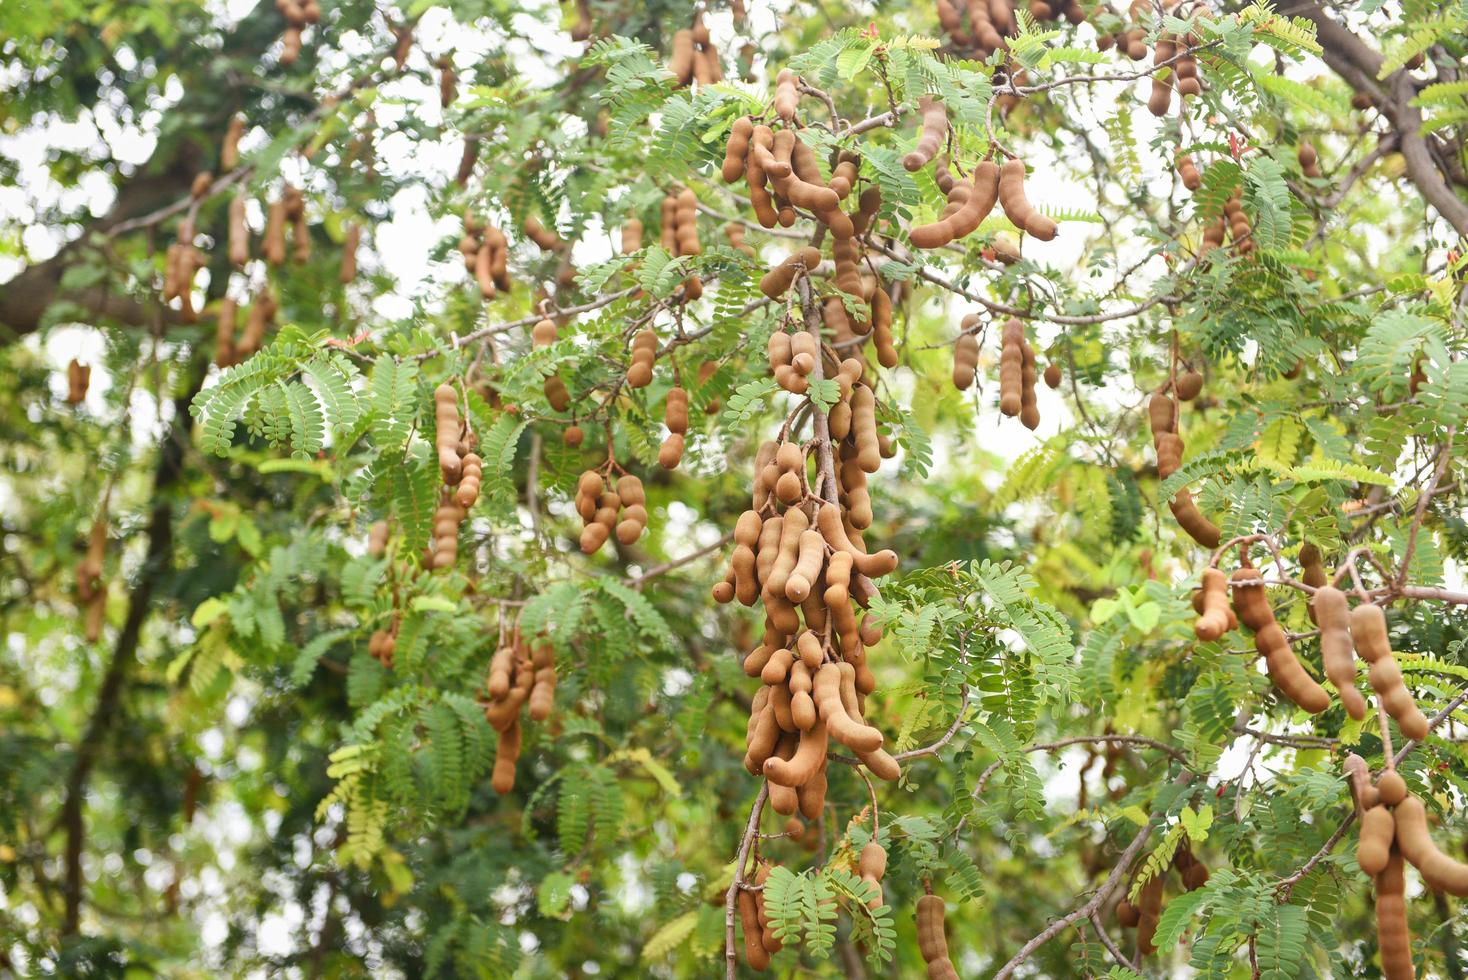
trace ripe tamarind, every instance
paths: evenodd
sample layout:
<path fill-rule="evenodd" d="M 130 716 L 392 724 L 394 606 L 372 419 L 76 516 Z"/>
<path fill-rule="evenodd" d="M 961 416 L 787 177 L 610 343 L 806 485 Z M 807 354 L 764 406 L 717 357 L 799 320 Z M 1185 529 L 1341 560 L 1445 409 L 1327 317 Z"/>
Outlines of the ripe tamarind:
<path fill-rule="evenodd" d="M 1299 707 L 1314 715 L 1329 707 L 1329 697 L 1321 686 L 1304 670 L 1275 618 L 1262 584 L 1240 584 L 1259 577 L 1259 571 L 1246 565 L 1232 573 L 1234 609 L 1241 623 L 1254 632 L 1254 646 L 1265 658 L 1270 677 L 1283 694 Z"/>
<path fill-rule="evenodd" d="M 941 897 L 926 893 L 917 900 L 917 932 L 919 948 L 924 960 L 929 980 L 958 980 L 958 974 L 949 957 L 945 932 L 946 907 Z"/>
<path fill-rule="evenodd" d="M 1012 417 L 1019 415 L 1023 401 L 1024 330 L 1021 321 L 1016 318 L 1010 318 L 1003 325 L 1001 337 L 999 410 L 1005 415 Z"/>
<path fill-rule="evenodd" d="M 1297 149 L 1297 159 L 1303 175 L 1314 180 L 1322 178 L 1323 174 L 1318 165 L 1318 154 L 1313 145 L 1308 140 L 1302 140 Z"/>
<path fill-rule="evenodd" d="M 1000 168 L 990 160 L 984 160 L 975 167 L 971 182 L 956 182 L 948 195 L 950 209 L 935 222 L 910 229 L 909 238 L 915 247 L 927 249 L 939 248 L 976 230 L 989 213 L 1000 196 Z"/>
<path fill-rule="evenodd" d="M 948 126 L 946 105 L 939 99 L 930 95 L 924 95 L 919 100 L 919 110 L 921 117 L 921 134 L 914 150 L 904 156 L 902 162 L 905 169 L 914 172 L 921 169 L 935 157 L 947 134 Z"/>
<path fill-rule="evenodd" d="M 1350 631 L 1356 650 L 1370 665 L 1368 679 L 1386 711 L 1397 723 L 1403 734 L 1417 742 L 1425 739 L 1429 730 L 1428 720 L 1418 707 L 1407 688 L 1390 646 L 1384 611 L 1374 603 L 1364 602 L 1353 609 L 1350 616 Z"/>
<path fill-rule="evenodd" d="M 1397 845 L 1403 856 L 1417 868 L 1426 884 L 1435 891 L 1445 891 L 1457 897 L 1468 897 L 1468 865 L 1458 861 L 1438 849 L 1431 839 L 1424 805 L 1416 795 L 1407 794 L 1395 808 L 1393 814 L 1395 820 Z"/>
<path fill-rule="evenodd" d="M 1231 628 L 1227 578 L 1221 570 L 1211 567 L 1203 571 L 1197 601 L 1200 613 L 1194 624 L 1194 631 L 1197 638 L 1206 642 L 1216 640 Z"/>
<path fill-rule="evenodd" d="M 1028 199 L 1024 191 L 1025 163 L 1017 157 L 1006 161 L 1001 169 L 998 188 L 998 200 L 1007 217 L 1021 230 L 1042 241 L 1050 241 L 1056 236 L 1058 226 L 1055 221 L 1039 212 Z"/>
<path fill-rule="evenodd" d="M 968 323 L 970 319 L 978 320 L 977 315 L 969 314 L 964 319 L 964 332 L 959 335 L 955 345 L 953 372 L 953 383 L 959 391 L 967 390 L 973 383 L 979 356 L 979 345 L 976 336 L 968 331 L 973 324 Z"/>
<path fill-rule="evenodd" d="M 1310 602 L 1321 631 L 1320 644 L 1322 664 L 1326 674 L 1336 688 L 1345 709 L 1350 717 L 1359 721 L 1365 718 L 1367 710 L 1366 702 L 1355 685 L 1356 677 L 1353 642 L 1351 637 L 1349 608 L 1345 593 L 1329 585 L 1318 588 Z"/>
<path fill-rule="evenodd" d="M 1375 880 L 1378 945 L 1384 980 L 1412 980 L 1415 976 L 1411 953 L 1411 938 L 1406 914 L 1404 865 L 1402 852 L 1394 846 L 1384 869 L 1377 875 Z"/>

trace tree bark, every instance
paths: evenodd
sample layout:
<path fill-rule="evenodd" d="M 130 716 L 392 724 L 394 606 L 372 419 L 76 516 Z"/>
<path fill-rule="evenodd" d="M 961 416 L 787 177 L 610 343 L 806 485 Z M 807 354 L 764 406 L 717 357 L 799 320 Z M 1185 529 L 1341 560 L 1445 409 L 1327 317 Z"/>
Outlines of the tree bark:
<path fill-rule="evenodd" d="M 81 859 L 85 842 L 84 806 L 89 780 L 100 758 L 119 713 L 122 694 L 130 666 L 135 661 L 142 627 L 149 613 L 154 590 L 170 570 L 173 542 L 171 489 L 180 482 L 185 451 L 194 422 L 188 406 L 199 386 L 195 381 L 186 394 L 174 400 L 175 415 L 160 446 L 153 493 L 154 505 L 147 529 L 148 541 L 145 558 L 130 595 L 127 616 L 115 642 L 98 694 L 98 699 L 78 748 L 67 781 L 60 822 L 65 837 L 63 895 L 64 902 L 63 937 L 78 934 L 83 890 Z"/>

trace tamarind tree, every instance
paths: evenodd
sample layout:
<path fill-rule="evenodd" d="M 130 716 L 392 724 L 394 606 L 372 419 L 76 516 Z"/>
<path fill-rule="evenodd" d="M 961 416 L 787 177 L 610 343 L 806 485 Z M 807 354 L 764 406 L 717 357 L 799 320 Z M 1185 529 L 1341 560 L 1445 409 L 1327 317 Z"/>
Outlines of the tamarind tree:
<path fill-rule="evenodd" d="M 1463 473 L 1468 415 L 1463 236 L 1468 236 L 1468 7 L 1460 3 L 941 0 L 911 4 L 361 2 L 5 4 L 0 361 L 11 381 L 0 393 L 0 971 L 19 975 L 564 976 L 1464 976 L 1468 686 Z"/>

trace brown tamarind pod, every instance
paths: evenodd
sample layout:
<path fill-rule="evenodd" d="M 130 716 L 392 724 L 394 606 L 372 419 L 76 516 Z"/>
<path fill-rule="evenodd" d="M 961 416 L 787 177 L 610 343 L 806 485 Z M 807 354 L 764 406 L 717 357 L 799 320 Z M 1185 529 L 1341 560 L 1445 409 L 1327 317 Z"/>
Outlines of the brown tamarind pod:
<path fill-rule="evenodd" d="M 1393 813 L 1384 806 L 1377 805 L 1363 810 L 1357 846 L 1357 862 L 1363 872 L 1370 875 L 1379 874 L 1387 865 L 1395 833 L 1395 824 Z"/>
<path fill-rule="evenodd" d="M 1378 945 L 1383 977 L 1387 980 L 1414 980 L 1415 974 L 1411 952 L 1411 938 L 1406 914 L 1404 865 L 1402 852 L 1393 846 L 1386 866 L 1376 877 L 1376 911 L 1378 934 Z"/>
<path fill-rule="evenodd" d="M 721 171 L 721 175 L 726 183 L 735 183 L 745 175 L 746 160 L 754 130 L 754 125 L 750 116 L 742 116 L 735 120 L 731 127 Z"/>
<path fill-rule="evenodd" d="M 636 216 L 629 216 L 621 227 L 621 253 L 625 255 L 634 253 L 641 248 L 644 228 L 641 221 Z"/>
<path fill-rule="evenodd" d="M 1376 785 L 1381 802 L 1389 806 L 1396 806 L 1408 795 L 1408 789 L 1405 781 L 1398 771 L 1394 769 L 1387 769 L 1379 778 Z"/>
<path fill-rule="evenodd" d="M 1158 391 L 1150 397 L 1148 403 L 1148 412 L 1150 429 L 1155 439 L 1163 433 L 1176 433 L 1177 405 L 1165 392 Z"/>
<path fill-rule="evenodd" d="M 1039 212 L 1027 198 L 1024 187 L 1025 165 L 1021 159 L 1015 158 L 1006 161 L 1000 171 L 998 190 L 998 200 L 1006 215 L 1017 227 L 1041 241 L 1050 241 L 1055 237 L 1057 230 L 1056 222 Z"/>
<path fill-rule="evenodd" d="M 1033 349 L 1026 338 L 1021 335 L 1022 360 L 1021 365 L 1021 395 L 1020 418 L 1023 425 L 1032 431 L 1036 429 L 1040 421 L 1035 390 L 1036 374 L 1036 361 Z"/>
<path fill-rule="evenodd" d="M 1354 648 L 1349 626 L 1350 622 L 1349 608 L 1345 592 L 1327 585 L 1318 589 L 1309 601 L 1321 630 L 1320 643 L 1322 664 L 1326 675 L 1336 687 L 1342 703 L 1349 716 L 1358 721 L 1365 718 L 1367 710 L 1366 702 L 1356 687 L 1356 676 Z"/>
<path fill-rule="evenodd" d="M 244 133 L 245 121 L 243 116 L 236 114 L 230 117 L 221 146 L 219 162 L 219 170 L 224 173 L 234 170 L 239 161 L 239 143 Z"/>
<path fill-rule="evenodd" d="M 777 755 L 766 760 L 763 770 L 766 779 L 772 784 L 793 788 L 802 785 L 810 779 L 825 761 L 828 741 L 826 726 L 819 721 L 809 731 L 801 732 L 797 749 L 788 761 Z"/>
<path fill-rule="evenodd" d="M 1195 371 L 1188 371 L 1178 376 L 1174 388 L 1179 400 L 1186 402 L 1191 401 L 1196 398 L 1201 391 L 1203 383 L 1203 378 L 1201 374 Z"/>
<path fill-rule="evenodd" d="M 790 335 L 791 366 L 802 375 L 808 375 L 814 370 L 820 354 L 820 342 L 816 335 L 806 330 L 798 330 Z"/>
<path fill-rule="evenodd" d="M 1221 570 L 1210 567 L 1203 571 L 1199 593 L 1200 614 L 1194 625 L 1194 631 L 1197 638 L 1206 642 L 1219 639 L 1230 628 L 1227 578 Z"/>
<path fill-rule="evenodd" d="M 1215 549 L 1221 541 L 1221 533 L 1218 527 L 1206 518 L 1197 507 L 1189 490 L 1183 488 L 1167 504 L 1181 528 L 1201 546 Z"/>
<path fill-rule="evenodd" d="M 1393 810 L 1397 844 L 1403 856 L 1417 868 L 1426 884 L 1435 891 L 1445 891 L 1457 897 L 1468 897 L 1468 865 L 1456 860 L 1438 849 L 1431 839 L 1424 805 L 1415 795 L 1407 794 Z"/>
<path fill-rule="evenodd" d="M 543 721 L 548 718 L 554 705 L 554 694 L 556 683 L 556 671 L 552 666 L 537 669 L 534 676 L 535 681 L 528 700 L 528 714 L 532 720 Z"/>
<path fill-rule="evenodd" d="M 283 197 L 271 203 L 267 211 L 267 220 L 263 243 L 263 256 L 269 264 L 278 266 L 284 263 L 286 255 L 285 228 L 287 217 L 287 202 Z"/>
<path fill-rule="evenodd" d="M 339 272 L 339 281 L 343 284 L 348 284 L 355 280 L 357 265 L 357 252 L 360 241 L 360 225 L 355 222 L 349 222 L 344 226 L 343 249 Z"/>
<path fill-rule="evenodd" d="M 949 957 L 944 927 L 946 910 L 942 897 L 926 893 L 917 900 L 917 935 L 920 951 L 926 965 L 928 980 L 958 980 L 958 975 Z"/>
<path fill-rule="evenodd" d="M 803 271 L 807 272 L 820 265 L 821 257 L 819 249 L 807 246 L 790 255 L 778 265 L 768 271 L 760 280 L 759 287 L 762 293 L 771 299 L 778 299 L 791 287 L 797 274 Z"/>
<path fill-rule="evenodd" d="M 1126 928 L 1131 928 L 1137 925 L 1141 915 L 1135 906 L 1124 897 L 1118 903 L 1115 909 L 1115 914 L 1118 924 Z"/>
<path fill-rule="evenodd" d="M 461 471 L 461 461 L 458 450 L 458 445 L 461 429 L 458 407 L 457 391 L 445 382 L 437 387 L 434 394 L 436 423 L 435 438 L 440 468 L 444 483 L 450 485 L 458 483 Z"/>
<path fill-rule="evenodd" d="M 514 785 L 516 767 L 521 745 L 521 733 L 519 723 L 515 721 L 499 732 L 498 742 L 491 780 L 491 785 L 495 792 L 503 795 L 510 792 Z"/>
<path fill-rule="evenodd" d="M 237 314 L 237 302 L 232 298 L 227 296 L 221 301 L 217 315 L 215 346 L 215 362 L 222 370 L 236 362 L 235 341 Z M 69 395 L 68 400 L 74 404 L 86 396 L 83 390 L 82 396 L 74 401 Z"/>
<path fill-rule="evenodd" d="M 943 32 L 949 36 L 955 46 L 962 48 L 970 47 L 971 39 L 963 27 L 962 20 L 951 0 L 937 0 L 937 12 Z"/>
<path fill-rule="evenodd" d="M 1164 881 L 1163 875 L 1159 873 L 1147 881 L 1139 894 L 1138 903 L 1137 947 L 1140 955 L 1149 955 L 1157 951 L 1152 942 L 1158 925 L 1161 912 Z"/>
<path fill-rule="evenodd" d="M 1313 145 L 1308 140 L 1301 140 L 1297 150 L 1297 159 L 1303 174 L 1309 178 L 1320 179 L 1323 175 L 1318 165 L 1318 154 Z"/>
<path fill-rule="evenodd" d="M 974 381 L 979 355 L 979 346 L 977 338 L 973 333 L 968 332 L 971 326 L 970 319 L 978 321 L 977 315 L 969 314 L 964 319 L 964 332 L 960 334 L 955 344 L 953 372 L 953 382 L 956 388 L 961 391 L 968 389 Z"/>
<path fill-rule="evenodd" d="M 831 737 L 856 752 L 873 753 L 882 747 L 884 740 L 881 731 L 852 717 L 844 703 L 842 695 L 842 672 L 838 664 L 828 663 L 821 666 L 814 674 L 812 696 L 817 710 Z"/>
<path fill-rule="evenodd" d="M 1320 713 L 1329 706 L 1329 697 L 1321 686 L 1309 676 L 1290 647 L 1288 640 L 1275 618 L 1262 584 L 1238 584 L 1242 581 L 1258 580 L 1259 571 L 1246 565 L 1233 572 L 1233 603 L 1240 622 L 1254 632 L 1255 647 L 1265 658 L 1270 677 L 1283 694 L 1298 706 L 1312 714 Z"/>
<path fill-rule="evenodd" d="M 1201 174 L 1191 156 L 1184 154 L 1180 154 L 1177 159 L 1177 168 L 1179 176 L 1185 188 L 1191 191 L 1197 190 L 1201 185 Z"/>
<path fill-rule="evenodd" d="M 472 508 L 477 501 L 479 495 L 482 477 L 482 460 L 476 453 L 468 452 L 462 458 L 462 470 L 460 483 L 455 493 L 455 501 L 461 507 L 467 509 Z"/>
<path fill-rule="evenodd" d="M 688 29 L 680 29 L 673 35 L 671 55 L 667 65 L 668 70 L 676 77 L 680 85 L 687 85 L 693 80 L 693 64 L 695 48 L 692 32 Z"/>
<path fill-rule="evenodd" d="M 783 69 L 777 74 L 776 85 L 776 92 L 773 105 L 776 113 L 786 124 L 792 123 L 797 109 L 800 96 L 797 85 L 797 76 L 789 69 Z"/>
<path fill-rule="evenodd" d="M 1386 711 L 1397 723 L 1403 734 L 1414 740 L 1426 739 L 1429 729 L 1428 720 L 1417 706 L 1406 686 L 1400 669 L 1391 650 L 1384 612 L 1381 607 L 1369 602 L 1363 602 L 1353 609 L 1350 616 L 1350 632 L 1357 652 L 1370 664 L 1369 681 Z"/>
<path fill-rule="evenodd" d="M 242 192 L 234 195 L 229 202 L 227 219 L 228 223 L 228 253 L 230 262 L 237 267 L 242 267 L 249 262 L 249 233 L 246 221 L 246 201 Z"/>
<path fill-rule="evenodd" d="M 976 165 L 968 191 L 968 195 L 957 208 L 934 223 L 911 228 L 909 238 L 915 247 L 929 249 L 941 247 L 976 230 L 999 198 L 1001 189 L 1000 168 L 991 161 L 985 160 Z M 951 203 L 962 185 L 956 183 L 949 195 Z"/>
<path fill-rule="evenodd" d="M 1043 374 L 1044 381 L 1050 389 L 1057 389 L 1060 385 L 1062 381 L 1062 370 L 1057 362 L 1052 361 L 1048 364 Z"/>
<path fill-rule="evenodd" d="M 903 157 L 902 164 L 907 171 L 914 172 L 921 169 L 931 161 L 940 149 L 947 134 L 948 126 L 946 105 L 939 99 L 930 95 L 924 95 L 919 100 L 919 111 L 921 118 L 921 133 L 915 148 Z"/>
<path fill-rule="evenodd" d="M 892 332 L 892 310 L 890 294 L 879 285 L 872 293 L 871 307 L 872 313 L 871 321 L 874 344 L 878 357 L 878 363 L 888 369 L 896 367 L 899 359 Z"/>
<path fill-rule="evenodd" d="M 875 417 L 875 397 L 870 388 L 864 384 L 854 387 L 851 400 L 852 408 L 852 432 L 858 453 L 857 460 L 860 467 L 865 473 L 875 473 L 880 468 L 881 460 Z"/>
<path fill-rule="evenodd" d="M 769 967 L 770 955 L 761 942 L 761 932 L 754 893 L 740 889 L 736 898 L 741 923 L 743 947 L 745 960 L 750 969 L 760 972 L 766 971 Z"/>
<path fill-rule="evenodd" d="M 195 174 L 190 187 L 190 196 L 195 200 L 204 199 L 213 183 L 213 173 L 206 171 Z"/>
<path fill-rule="evenodd" d="M 1020 413 L 1023 397 L 1024 330 L 1020 320 L 1012 317 L 1004 323 L 1001 337 L 1000 376 L 1000 412 L 1007 416 L 1014 417 Z"/>

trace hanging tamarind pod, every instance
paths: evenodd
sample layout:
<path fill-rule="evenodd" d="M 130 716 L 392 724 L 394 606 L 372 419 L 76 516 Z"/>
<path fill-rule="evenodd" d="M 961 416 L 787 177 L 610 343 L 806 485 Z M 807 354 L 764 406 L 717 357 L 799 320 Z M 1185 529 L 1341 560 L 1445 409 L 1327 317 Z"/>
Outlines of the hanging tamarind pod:
<path fill-rule="evenodd" d="M 1313 714 L 1322 713 L 1329 705 L 1329 696 L 1306 672 L 1291 648 L 1270 607 L 1263 584 L 1239 584 L 1259 577 L 1259 571 L 1247 565 L 1233 572 L 1233 599 L 1235 610 L 1241 623 L 1254 632 L 1255 647 L 1265 658 L 1270 677 L 1283 694 L 1299 707 Z"/>

